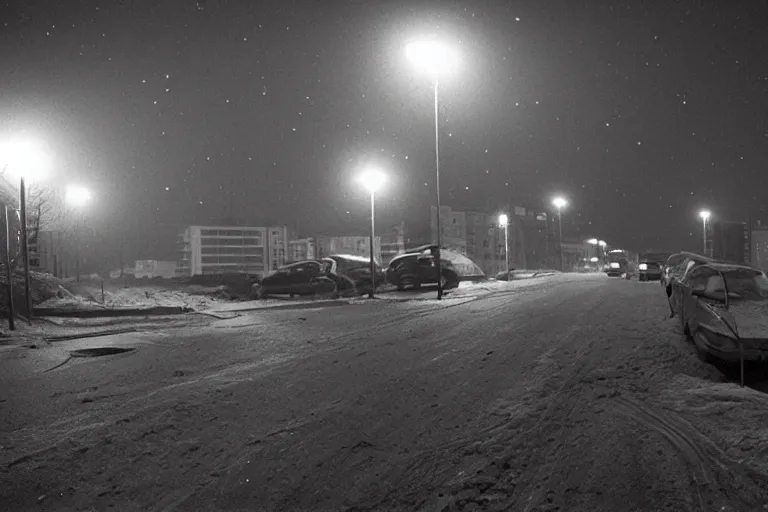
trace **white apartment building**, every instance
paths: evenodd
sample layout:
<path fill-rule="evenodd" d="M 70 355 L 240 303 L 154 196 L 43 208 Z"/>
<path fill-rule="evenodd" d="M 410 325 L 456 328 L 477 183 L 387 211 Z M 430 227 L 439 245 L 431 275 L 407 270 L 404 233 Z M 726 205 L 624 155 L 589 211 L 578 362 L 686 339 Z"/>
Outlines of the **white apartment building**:
<path fill-rule="evenodd" d="M 286 227 L 205 226 L 188 226 L 179 236 L 179 256 L 177 270 L 178 274 L 191 275 L 233 273 L 244 273 L 262 276 L 284 264 L 288 247 L 288 231 Z"/>

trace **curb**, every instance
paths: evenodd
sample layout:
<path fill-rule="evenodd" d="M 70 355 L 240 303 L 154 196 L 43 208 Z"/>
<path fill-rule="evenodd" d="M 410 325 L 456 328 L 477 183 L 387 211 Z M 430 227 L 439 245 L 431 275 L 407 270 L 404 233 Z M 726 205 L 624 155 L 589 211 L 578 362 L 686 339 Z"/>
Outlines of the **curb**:
<path fill-rule="evenodd" d="M 137 329 L 131 328 L 126 328 L 122 329 L 116 329 L 83 333 L 67 335 L 51 336 L 42 338 L 46 341 L 51 342 L 72 340 L 76 339 L 97 337 L 137 332 Z"/>
<path fill-rule="evenodd" d="M 247 308 L 227 310 L 218 310 L 200 311 L 196 313 L 210 315 L 219 315 L 229 313 L 236 313 L 258 311 L 281 310 L 304 309 L 309 309 L 327 306 L 340 306 L 353 304 L 350 299 L 340 299 L 334 300 L 294 303 L 290 303 L 270 306 L 271 305 L 258 306 Z"/>
<path fill-rule="evenodd" d="M 157 306 L 159 307 L 143 308 L 100 309 L 86 310 L 64 310 L 53 308 L 41 308 L 33 309 L 33 316 L 38 317 L 63 317 L 86 318 L 120 317 L 125 316 L 154 316 L 177 315 L 194 312 L 193 308 L 183 307 L 179 307 Z"/>

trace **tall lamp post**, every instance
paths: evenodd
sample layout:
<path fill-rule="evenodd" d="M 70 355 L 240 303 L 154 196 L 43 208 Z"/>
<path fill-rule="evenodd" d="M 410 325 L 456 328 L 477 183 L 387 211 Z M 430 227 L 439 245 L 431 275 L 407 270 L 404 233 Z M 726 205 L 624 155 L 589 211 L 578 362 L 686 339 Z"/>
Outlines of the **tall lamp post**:
<path fill-rule="evenodd" d="M 81 260 L 80 247 L 81 243 L 80 226 L 83 215 L 83 209 L 86 204 L 90 202 L 92 196 L 90 190 L 83 186 L 79 185 L 70 185 L 66 188 L 65 199 L 67 204 L 76 209 L 77 213 L 75 224 L 75 233 L 76 239 L 75 243 L 76 261 L 76 281 L 80 282 L 80 268 Z"/>
<path fill-rule="evenodd" d="M 358 180 L 363 187 L 370 192 L 370 279 L 371 281 L 369 293 L 369 298 L 374 299 L 376 284 L 376 272 L 374 256 L 375 222 L 375 193 L 379 190 L 386 180 L 386 176 L 377 169 L 368 169 L 359 176 Z"/>
<path fill-rule="evenodd" d="M 509 220 L 508 215 L 504 214 L 499 214 L 499 225 L 504 228 L 505 252 L 506 275 L 508 282 L 510 279 L 510 269 L 509 246 L 508 232 Z"/>
<path fill-rule="evenodd" d="M 446 46 L 437 41 L 420 41 L 410 43 L 406 48 L 407 57 L 414 65 L 426 71 L 432 78 L 434 85 L 435 148 L 436 182 L 436 193 L 437 209 L 436 214 L 437 242 L 437 249 L 435 255 L 435 262 L 438 276 L 437 291 L 438 300 L 442 298 L 443 293 L 441 255 L 440 183 L 439 144 L 439 78 L 456 67 L 458 60 L 456 53 Z"/>
<path fill-rule="evenodd" d="M 557 211 L 558 220 L 559 224 L 559 244 L 560 270 L 564 271 L 563 243 L 562 234 L 562 211 L 568 204 L 567 200 L 562 197 L 558 196 L 553 199 L 552 203 L 555 207 Z"/>
<path fill-rule="evenodd" d="M 21 241 L 21 252 L 24 269 L 24 283 L 27 314 L 29 323 L 31 324 L 32 314 L 32 302 L 30 290 L 30 278 L 27 215 L 26 203 L 27 199 L 27 180 L 34 181 L 39 181 L 45 178 L 51 166 L 51 161 L 49 156 L 41 147 L 39 143 L 33 140 L 14 139 L 0 145 L 0 160 L 4 172 L 9 171 L 13 178 L 19 181 L 19 208 Z"/>
<path fill-rule="evenodd" d="M 703 254 L 708 257 L 707 242 L 708 242 L 707 237 L 707 224 L 711 216 L 711 212 L 707 209 L 699 211 L 699 216 L 702 220 L 703 236 Z"/>

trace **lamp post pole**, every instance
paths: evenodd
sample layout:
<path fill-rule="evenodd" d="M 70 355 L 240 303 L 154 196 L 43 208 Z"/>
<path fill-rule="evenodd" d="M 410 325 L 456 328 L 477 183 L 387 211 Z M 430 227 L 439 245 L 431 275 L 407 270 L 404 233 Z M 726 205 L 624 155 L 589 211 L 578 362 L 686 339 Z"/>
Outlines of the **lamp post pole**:
<path fill-rule="evenodd" d="M 371 281 L 369 293 L 369 298 L 373 299 L 375 294 L 376 282 L 376 277 L 374 255 L 375 218 L 375 193 L 374 189 L 371 189 L 370 194 L 371 217 L 370 228 L 370 277 Z"/>
<path fill-rule="evenodd" d="M 27 320 L 31 326 L 32 321 L 32 300 L 30 290 L 30 280 L 29 257 L 28 237 L 26 207 L 26 188 L 25 179 L 21 176 L 20 183 L 19 194 L 20 210 L 21 238 L 22 252 L 24 271 L 24 285 L 27 315 Z"/>
<path fill-rule="evenodd" d="M 436 214 L 437 236 L 436 238 L 437 246 L 435 253 L 435 263 L 438 277 L 437 286 L 437 299 L 441 301 L 443 294 L 442 274 L 441 251 L 441 242 L 442 238 L 441 233 L 441 211 L 440 188 L 439 141 L 439 81 L 437 76 L 435 76 L 434 87 L 434 103 L 435 125 L 435 154 L 436 176 L 436 197 L 437 207 Z"/>

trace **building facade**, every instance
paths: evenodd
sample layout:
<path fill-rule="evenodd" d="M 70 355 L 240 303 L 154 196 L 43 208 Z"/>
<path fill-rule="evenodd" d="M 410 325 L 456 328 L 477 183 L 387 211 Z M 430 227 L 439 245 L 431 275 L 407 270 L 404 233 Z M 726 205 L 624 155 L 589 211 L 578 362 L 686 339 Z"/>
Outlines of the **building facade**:
<path fill-rule="evenodd" d="M 316 258 L 315 241 L 313 238 L 305 238 L 303 239 L 289 240 L 288 245 L 288 251 L 287 260 L 294 262 Z"/>
<path fill-rule="evenodd" d="M 751 234 L 750 261 L 751 265 L 768 273 L 768 226 L 761 225 L 761 223 L 757 223 L 751 230 Z"/>
<path fill-rule="evenodd" d="M 498 224 L 498 215 L 478 210 L 455 210 L 447 206 L 441 206 L 441 242 L 442 246 L 465 255 L 477 264 L 486 275 L 493 275 L 506 269 L 505 240 L 505 229 Z M 514 268 L 539 268 L 551 266 L 552 247 L 550 241 L 547 213 L 538 213 L 522 207 L 513 207 L 508 215 L 508 238 L 510 257 L 510 266 Z M 431 223 L 432 243 L 437 243 L 437 209 L 432 207 Z"/>
<path fill-rule="evenodd" d="M 188 226 L 179 236 L 179 254 L 177 272 L 181 275 L 194 275 L 236 273 L 243 273 L 262 276 L 284 264 L 288 253 L 288 231 L 286 227 L 203 226 Z"/>
<path fill-rule="evenodd" d="M 335 254 L 340 254 L 353 255 L 370 258 L 370 237 L 366 236 L 342 236 L 338 237 L 322 236 L 316 238 L 316 257 L 320 258 Z M 374 260 L 381 263 L 381 237 L 377 236 L 374 239 Z"/>

